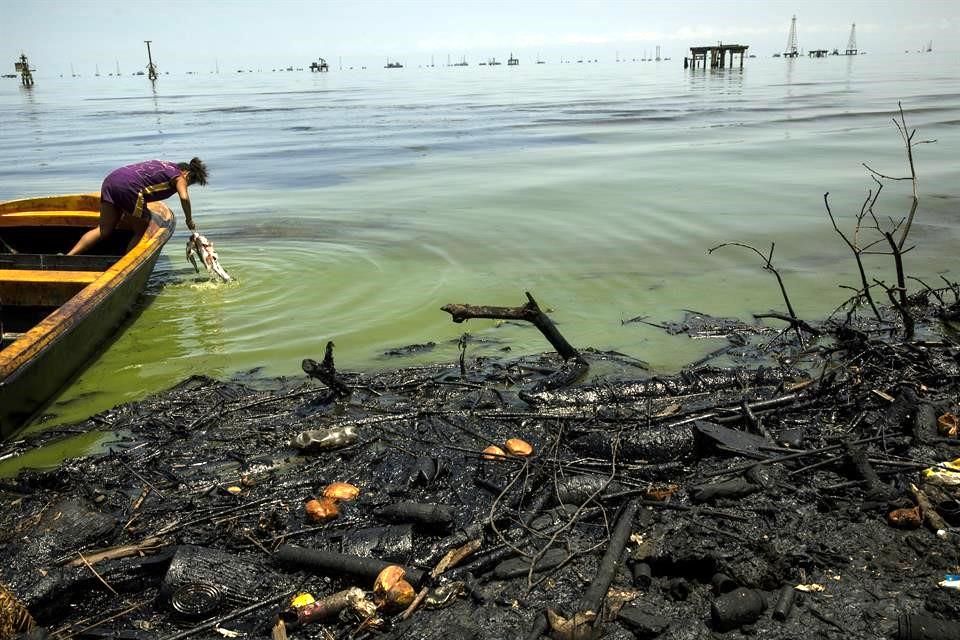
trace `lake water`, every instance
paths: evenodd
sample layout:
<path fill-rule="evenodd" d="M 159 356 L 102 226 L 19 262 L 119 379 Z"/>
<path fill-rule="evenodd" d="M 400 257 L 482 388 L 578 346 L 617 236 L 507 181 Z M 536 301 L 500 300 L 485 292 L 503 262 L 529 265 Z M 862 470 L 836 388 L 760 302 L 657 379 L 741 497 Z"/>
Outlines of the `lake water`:
<path fill-rule="evenodd" d="M 872 183 L 860 162 L 897 176 L 906 172 L 904 148 L 891 119 L 901 99 L 919 138 L 939 139 L 916 150 L 921 199 L 907 269 L 937 284 L 941 271 L 957 278 L 954 260 L 960 234 L 960 85 L 953 56 L 938 53 L 836 57 L 819 60 L 749 59 L 742 70 L 684 71 L 682 61 L 350 70 L 163 75 L 153 91 L 145 77 L 38 77 L 31 92 L 14 80 L 0 80 L 0 199 L 97 190 L 104 175 L 117 166 L 150 158 L 184 161 L 197 154 L 210 166 L 210 186 L 191 189 L 196 220 L 238 282 L 218 286 L 195 274 L 183 255 L 186 233 L 176 198 L 168 201 L 181 223 L 155 270 L 138 317 L 50 408 L 57 420 L 73 420 L 168 387 L 190 374 L 228 375 L 260 367 L 265 375 L 299 375 L 303 357 L 321 358 L 326 341 L 335 340 L 338 367 L 357 370 L 457 358 L 456 338 L 466 330 L 491 342 L 468 352 L 536 353 L 550 348 L 535 329 L 480 320 L 457 326 L 439 307 L 450 302 L 515 306 L 531 291 L 573 345 L 619 350 L 648 361 L 657 371 L 670 371 L 718 345 L 669 336 L 647 325 L 621 322 L 642 314 L 653 321 L 678 319 L 684 308 L 739 317 L 783 306 L 775 283 L 756 258 L 734 248 L 706 256 L 707 248 L 731 239 L 765 248 L 776 241 L 775 258 L 799 313 L 816 320 L 849 296 L 837 285 L 855 282 L 853 259 L 830 227 L 821 201 L 825 191 L 847 227 Z M 883 216 L 902 217 L 908 209 L 909 182 L 888 185 L 876 208 Z M 393 347 L 433 341 L 436 349 L 400 360 L 382 355 Z M 892 264 L 879 258 L 870 266 L 877 277 L 893 280 Z"/>

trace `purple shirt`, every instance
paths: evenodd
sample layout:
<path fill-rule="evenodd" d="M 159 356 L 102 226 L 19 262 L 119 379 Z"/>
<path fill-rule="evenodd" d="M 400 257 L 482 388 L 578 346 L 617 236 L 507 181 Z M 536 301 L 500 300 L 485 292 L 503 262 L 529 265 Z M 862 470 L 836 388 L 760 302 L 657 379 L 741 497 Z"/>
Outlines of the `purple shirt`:
<path fill-rule="evenodd" d="M 136 217 L 149 217 L 149 213 L 146 209 L 145 203 L 166 199 L 176 192 L 176 181 L 182 173 L 177 164 L 158 160 L 150 160 L 118 168 L 109 174 L 103 182 L 101 189 L 101 201 L 112 204 L 124 214 L 131 214 Z"/>

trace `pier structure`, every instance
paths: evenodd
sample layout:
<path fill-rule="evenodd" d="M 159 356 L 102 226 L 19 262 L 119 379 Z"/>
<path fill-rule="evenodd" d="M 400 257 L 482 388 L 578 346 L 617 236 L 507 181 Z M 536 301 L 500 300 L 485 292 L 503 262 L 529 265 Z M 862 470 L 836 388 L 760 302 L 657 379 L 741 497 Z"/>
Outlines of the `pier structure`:
<path fill-rule="evenodd" d="M 322 58 L 318 58 L 318 61 L 311 63 L 309 68 L 311 72 L 329 72 L 329 66 L 327 62 Z M 342 63 L 341 68 L 342 70 Z"/>
<path fill-rule="evenodd" d="M 734 57 L 739 53 L 739 68 L 743 68 L 744 55 L 749 45 L 717 43 L 717 45 L 707 46 L 698 46 L 690 47 L 691 57 L 684 57 L 684 69 L 691 67 L 695 70 L 700 63 L 705 70 L 709 59 L 709 68 L 725 68 L 727 55 L 729 54 L 730 60 L 729 67 L 734 68 Z"/>
<path fill-rule="evenodd" d="M 27 56 L 22 52 L 19 59 L 20 60 L 14 63 L 15 71 L 20 73 L 22 86 L 27 87 L 32 87 L 34 84 L 32 73 Z"/>
<path fill-rule="evenodd" d="M 157 68 L 152 59 L 152 55 L 150 45 L 152 41 L 150 40 L 145 40 L 146 46 L 147 46 L 148 58 L 147 75 L 149 80 L 153 82 L 157 80 L 158 76 Z"/>

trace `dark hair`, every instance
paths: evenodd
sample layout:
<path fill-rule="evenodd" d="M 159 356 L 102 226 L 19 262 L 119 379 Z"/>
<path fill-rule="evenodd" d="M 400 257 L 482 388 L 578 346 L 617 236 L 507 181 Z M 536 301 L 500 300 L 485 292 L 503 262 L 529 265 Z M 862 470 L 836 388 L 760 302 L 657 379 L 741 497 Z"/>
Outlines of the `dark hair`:
<path fill-rule="evenodd" d="M 207 184 L 208 171 L 206 165 L 199 158 L 195 157 L 188 163 L 178 163 L 178 167 L 182 170 L 186 171 L 190 174 L 188 179 L 191 184 L 195 183 L 202 186 Z"/>

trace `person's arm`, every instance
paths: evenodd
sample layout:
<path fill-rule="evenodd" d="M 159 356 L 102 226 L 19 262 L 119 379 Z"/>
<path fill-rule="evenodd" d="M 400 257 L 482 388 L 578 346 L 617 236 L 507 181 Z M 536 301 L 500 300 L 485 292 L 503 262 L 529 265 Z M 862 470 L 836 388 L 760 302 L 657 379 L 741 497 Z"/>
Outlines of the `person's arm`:
<path fill-rule="evenodd" d="M 181 175 L 176 181 L 176 187 L 177 191 L 188 228 L 192 231 L 196 231 L 196 226 L 192 218 L 192 212 L 188 189 L 187 180 Z"/>

